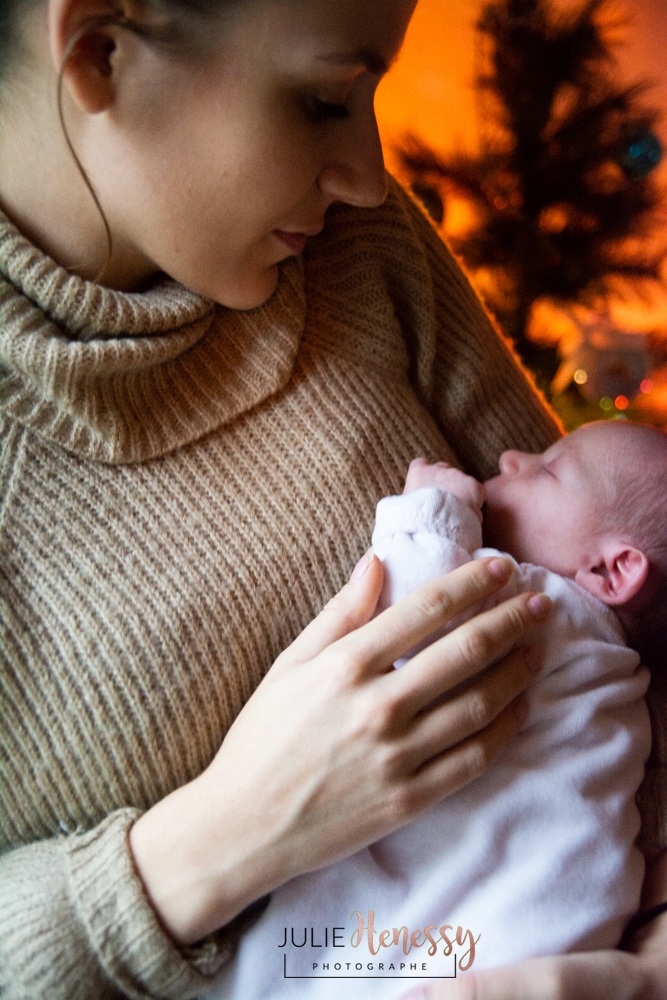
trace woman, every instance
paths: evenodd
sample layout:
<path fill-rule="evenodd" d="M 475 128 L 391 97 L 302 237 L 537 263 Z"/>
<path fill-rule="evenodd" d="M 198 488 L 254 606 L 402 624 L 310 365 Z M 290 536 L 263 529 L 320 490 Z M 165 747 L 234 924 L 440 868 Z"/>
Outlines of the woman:
<path fill-rule="evenodd" d="M 414 0 L 233 0 L 229 3 L 84 0 L 3 0 L 0 134 L 2 396 L 3 712 L 7 768 L 2 861 L 2 974 L 7 997 L 194 996 L 223 963 L 254 902 L 297 873 L 329 863 L 395 828 L 479 773 L 516 732 L 531 668 L 520 640 L 531 620 L 548 612 L 540 595 L 516 600 L 450 634 L 430 672 L 391 673 L 391 662 L 461 608 L 503 584 L 505 563 L 486 562 L 437 582 L 376 621 L 370 621 L 382 580 L 376 559 L 361 560 L 351 582 L 303 629 L 344 582 L 366 546 L 375 500 L 396 488 L 412 456 L 455 457 L 482 476 L 508 444 L 539 450 L 558 430 L 485 318 L 460 273 L 415 207 L 397 187 L 388 192 L 372 105 L 375 85 L 400 46 Z M 105 232 L 88 183 L 104 209 Z"/>

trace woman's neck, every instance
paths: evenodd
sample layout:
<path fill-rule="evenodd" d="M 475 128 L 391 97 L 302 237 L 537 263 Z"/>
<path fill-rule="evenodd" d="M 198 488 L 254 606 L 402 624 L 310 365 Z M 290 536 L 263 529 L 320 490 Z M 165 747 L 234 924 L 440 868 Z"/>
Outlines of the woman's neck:
<path fill-rule="evenodd" d="M 156 274 L 156 268 L 132 247 L 109 218 L 113 234 L 113 255 L 108 258 L 108 244 L 103 220 L 83 180 L 69 149 L 59 120 L 56 97 L 58 80 L 49 64 L 43 72 L 28 65 L 4 84 L 0 106 L 0 208 L 27 238 L 69 271 L 89 280 L 96 279 L 108 287 L 123 291 L 142 290 Z M 75 147 L 80 146 L 70 123 L 72 118 L 65 99 L 65 113 Z M 85 170 L 85 153 L 80 157 Z"/>

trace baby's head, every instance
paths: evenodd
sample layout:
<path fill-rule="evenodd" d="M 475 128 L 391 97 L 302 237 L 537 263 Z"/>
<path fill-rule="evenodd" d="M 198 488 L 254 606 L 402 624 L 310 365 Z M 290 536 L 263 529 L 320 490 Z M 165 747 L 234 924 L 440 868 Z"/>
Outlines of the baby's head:
<path fill-rule="evenodd" d="M 667 620 L 667 435 L 657 429 L 619 421 L 600 421 L 580 428 L 539 455 L 508 450 L 500 456 L 500 474 L 486 483 L 487 501 L 484 519 L 484 542 L 506 551 L 519 560 L 541 565 L 571 578 L 603 602 L 615 608 L 628 631 L 633 645 L 643 645 L 644 637 L 664 630 Z"/>

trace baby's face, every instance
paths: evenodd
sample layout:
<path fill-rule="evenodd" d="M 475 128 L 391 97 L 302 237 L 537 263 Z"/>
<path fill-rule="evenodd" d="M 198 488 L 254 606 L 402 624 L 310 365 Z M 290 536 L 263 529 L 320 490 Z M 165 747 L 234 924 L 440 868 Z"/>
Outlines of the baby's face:
<path fill-rule="evenodd" d="M 581 428 L 557 442 L 541 455 L 508 450 L 499 457 L 500 474 L 486 482 L 487 502 L 484 515 L 484 543 L 506 551 L 520 561 L 541 565 L 564 576 L 573 577 L 584 564 L 593 539 L 604 530 L 602 512 L 609 496 L 608 479 L 611 469 L 611 450 L 618 442 L 611 424 L 597 423 Z"/>

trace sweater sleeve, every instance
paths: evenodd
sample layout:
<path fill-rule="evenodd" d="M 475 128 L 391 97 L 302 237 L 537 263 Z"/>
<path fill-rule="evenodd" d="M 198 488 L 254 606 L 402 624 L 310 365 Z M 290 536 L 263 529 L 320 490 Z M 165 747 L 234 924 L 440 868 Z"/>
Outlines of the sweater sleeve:
<path fill-rule="evenodd" d="M 562 428 L 504 337 L 497 331 L 460 267 L 418 205 L 396 182 L 392 182 L 390 197 L 401 216 L 393 224 L 404 229 L 404 241 L 394 237 L 395 258 L 390 258 L 387 273 L 389 289 L 409 350 L 412 382 L 466 471 L 483 480 L 496 473 L 499 453 L 510 447 L 540 453 L 562 434 Z M 410 259 L 406 259 L 405 243 L 412 243 Z"/>
<path fill-rule="evenodd" d="M 188 1000 L 203 990 L 232 951 L 233 927 L 212 936 L 199 945 L 180 952 L 161 927 L 133 867 L 127 835 L 139 812 L 133 809 L 123 809 L 111 814 L 93 830 L 82 834 L 39 842 L 7 852 L 0 860 L 0 995 L 7 1000 L 114 1000 L 119 997 Z"/>

